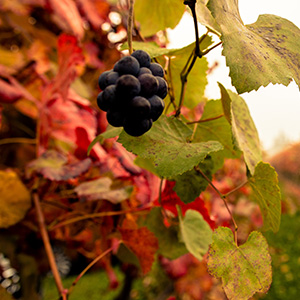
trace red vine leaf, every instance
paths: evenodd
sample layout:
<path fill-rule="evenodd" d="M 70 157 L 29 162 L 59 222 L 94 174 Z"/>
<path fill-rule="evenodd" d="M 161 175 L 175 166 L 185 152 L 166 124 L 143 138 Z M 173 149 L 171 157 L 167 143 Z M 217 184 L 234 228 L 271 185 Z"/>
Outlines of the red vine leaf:
<path fill-rule="evenodd" d="M 186 211 L 189 209 L 195 210 L 199 212 L 203 217 L 204 219 L 210 226 L 213 230 L 215 227 L 215 222 L 211 219 L 207 209 L 203 200 L 201 197 L 197 197 L 193 202 L 186 204 L 183 202 L 181 200 L 173 189 L 176 183 L 175 181 L 166 181 L 166 184 L 164 189 L 161 195 L 161 204 L 163 208 L 170 211 L 176 216 L 178 215 L 177 209 L 176 206 L 179 205 L 181 209 L 183 216 L 184 216 Z"/>
<path fill-rule="evenodd" d="M 157 239 L 153 233 L 146 227 L 136 228 L 132 228 L 132 226 L 125 225 L 125 228 L 119 228 L 120 233 L 121 233 L 124 244 L 137 256 L 141 266 L 143 274 L 148 273 L 151 269 L 152 265 L 154 261 L 155 254 L 159 248 Z"/>

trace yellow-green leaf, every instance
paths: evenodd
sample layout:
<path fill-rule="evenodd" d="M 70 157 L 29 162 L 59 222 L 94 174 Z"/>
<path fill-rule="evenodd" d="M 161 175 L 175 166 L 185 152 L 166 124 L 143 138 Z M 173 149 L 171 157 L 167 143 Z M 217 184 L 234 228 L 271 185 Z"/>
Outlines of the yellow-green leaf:
<path fill-rule="evenodd" d="M 279 229 L 280 225 L 281 213 L 281 195 L 280 190 L 278 185 L 278 181 L 277 174 L 274 168 L 268 163 L 261 162 L 256 166 L 254 175 L 249 179 L 250 184 L 252 188 L 253 192 L 251 195 L 253 200 L 258 203 L 263 216 L 264 222 L 264 229 L 267 230 L 271 229 L 276 233 Z"/>
<path fill-rule="evenodd" d="M 268 290 L 272 281 L 271 258 L 268 251 L 268 245 L 265 239 L 261 233 L 256 231 L 252 232 L 248 238 L 247 242 L 240 246 L 235 245 L 232 231 L 228 228 L 220 227 L 214 231 L 212 244 L 210 245 L 208 262 L 207 264 L 209 273 L 215 277 L 221 279 L 224 290 L 229 300 L 247 300 L 252 297 L 252 295 L 258 292 L 266 293 Z"/>
<path fill-rule="evenodd" d="M 29 192 L 25 186 L 21 181 L 15 172 L 9 170 L 7 171 L 0 171 L 0 224 L 0 228 L 6 228 L 13 225 L 17 223 L 23 219 L 27 211 L 31 205 L 31 197 Z"/>

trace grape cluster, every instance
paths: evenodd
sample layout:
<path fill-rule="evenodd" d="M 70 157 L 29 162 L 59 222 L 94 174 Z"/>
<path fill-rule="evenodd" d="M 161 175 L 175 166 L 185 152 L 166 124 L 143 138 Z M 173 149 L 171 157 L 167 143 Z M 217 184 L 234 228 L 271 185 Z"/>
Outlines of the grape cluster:
<path fill-rule="evenodd" d="M 164 70 L 158 63 L 152 62 L 148 53 L 142 50 L 138 50 L 133 52 L 130 56 L 126 56 L 122 58 L 114 65 L 113 69 L 105 72 L 100 75 L 98 82 L 99 86 L 102 91 L 98 94 L 97 103 L 100 109 L 107 112 L 107 120 L 110 125 L 117 127 L 124 127 L 125 132 L 132 136 L 139 136 L 148 131 L 151 127 L 153 122 L 157 120 L 162 113 L 165 105 L 163 99 L 166 97 L 168 89 L 167 84 L 163 77 L 164 75 Z"/>

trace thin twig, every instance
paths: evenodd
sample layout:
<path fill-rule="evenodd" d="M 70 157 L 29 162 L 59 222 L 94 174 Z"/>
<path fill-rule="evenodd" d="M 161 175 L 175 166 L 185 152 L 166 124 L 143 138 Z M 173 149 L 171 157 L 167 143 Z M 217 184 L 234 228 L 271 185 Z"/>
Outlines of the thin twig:
<path fill-rule="evenodd" d="M 36 144 L 37 142 L 37 140 L 36 139 L 26 138 L 16 137 L 14 138 L 9 138 L 1 139 L 0 141 L 0 145 L 11 144 Z"/>
<path fill-rule="evenodd" d="M 223 43 L 221 42 L 220 42 L 216 44 L 210 48 L 209 48 L 206 50 L 202 52 L 202 56 L 203 56 L 209 53 L 209 52 L 217 47 Z"/>
<path fill-rule="evenodd" d="M 127 26 L 127 36 L 129 49 L 129 53 L 132 54 L 133 50 L 132 41 L 132 35 L 134 19 L 133 13 L 134 5 L 134 0 L 130 0 L 129 3 L 128 21 Z"/>
<path fill-rule="evenodd" d="M 196 171 L 200 173 L 202 176 L 211 186 L 217 193 L 223 201 L 226 208 L 231 218 L 232 222 L 234 226 L 234 239 L 237 246 L 237 232 L 238 228 L 234 218 L 231 211 L 230 210 L 228 204 L 226 200 L 226 195 L 223 195 L 218 189 L 206 175 L 204 172 L 202 172 L 200 168 L 196 167 Z"/>
<path fill-rule="evenodd" d="M 50 225 L 48 228 L 48 230 L 54 230 L 63 226 L 64 226 L 81 221 L 89 219 L 99 218 L 109 216 L 113 216 L 125 214 L 129 213 L 138 212 L 146 210 L 150 208 L 150 206 L 144 206 L 146 207 L 132 209 L 123 211 L 112 211 L 96 213 L 91 214 L 87 214 L 68 219 L 59 223 L 55 225 Z"/>
<path fill-rule="evenodd" d="M 33 193 L 33 199 L 37 214 L 40 231 L 46 252 L 50 266 L 57 288 L 62 298 L 62 300 L 67 300 L 67 291 L 63 286 L 63 285 L 57 266 L 55 259 L 55 257 L 51 246 L 49 236 L 47 231 L 46 228 L 44 216 L 40 205 L 39 197 L 37 193 Z"/>
<path fill-rule="evenodd" d="M 232 194 L 237 191 L 248 183 L 248 180 L 247 180 L 232 190 L 225 194 L 223 195 L 226 197 L 230 196 Z"/>
<path fill-rule="evenodd" d="M 69 296 L 78 282 L 88 270 L 92 267 L 105 256 L 112 251 L 117 246 L 115 245 L 114 245 L 102 253 L 91 262 L 76 278 L 73 282 L 71 286 L 68 290 L 68 294 Z M 118 241 L 118 245 L 120 245 L 122 242 L 123 241 Z"/>
<path fill-rule="evenodd" d="M 220 114 L 222 115 L 218 115 L 218 116 L 205 119 L 201 120 L 203 119 L 201 119 L 197 121 L 193 121 L 185 123 L 188 125 L 198 123 L 202 123 L 218 119 L 224 116 L 224 114 Z"/>

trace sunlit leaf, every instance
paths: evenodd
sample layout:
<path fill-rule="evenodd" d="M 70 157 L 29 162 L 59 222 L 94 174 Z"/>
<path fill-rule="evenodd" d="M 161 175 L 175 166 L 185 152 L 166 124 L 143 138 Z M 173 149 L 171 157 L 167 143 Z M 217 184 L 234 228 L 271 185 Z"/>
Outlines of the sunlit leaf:
<path fill-rule="evenodd" d="M 276 233 L 279 229 L 280 225 L 281 211 L 281 195 L 280 190 L 278 185 L 278 181 L 277 174 L 274 168 L 267 163 L 260 162 L 255 169 L 254 175 L 249 179 L 250 185 L 253 191 L 251 197 L 255 202 L 259 204 L 261 212 L 263 216 L 264 222 L 264 229 L 267 230 L 271 229 Z"/>
<path fill-rule="evenodd" d="M 123 131 L 120 135 L 118 141 L 129 151 L 144 158 L 151 159 L 154 163 L 158 174 L 163 177 L 171 177 L 185 172 L 191 169 L 205 159 L 208 154 L 222 149 L 222 145 L 216 141 L 211 141 L 200 143 L 189 143 L 188 140 L 192 133 L 192 132 L 185 124 L 173 117 L 167 117 L 163 115 L 159 120 L 154 123 L 152 129 L 145 134 L 139 137 L 133 137 L 128 135 Z"/>
<path fill-rule="evenodd" d="M 223 102 L 226 102 L 225 107 L 229 107 L 231 100 L 231 119 L 232 129 L 234 140 L 239 149 L 243 151 L 244 158 L 247 165 L 252 175 L 254 173 L 255 167 L 262 159 L 262 153 L 258 133 L 255 125 L 250 114 L 248 107 L 246 103 L 243 98 L 229 90 L 226 90 L 220 83 L 219 85 L 221 92 Z"/>
<path fill-rule="evenodd" d="M 6 228 L 13 225 L 17 223 L 23 219 L 27 211 L 31 206 L 31 197 L 29 192 L 24 184 L 20 180 L 15 172 L 9 170 L 7 171 L 0 171 L 0 224 L 0 228 Z"/>
<path fill-rule="evenodd" d="M 164 30 L 168 28 L 174 28 L 179 22 L 185 10 L 185 6 L 182 1 L 172 0 L 166 0 L 162 1 L 158 0 L 136 0 L 134 8 L 135 16 L 141 27 L 141 33 L 145 36 L 149 36 L 153 35 L 159 31 Z"/>
<path fill-rule="evenodd" d="M 271 258 L 268 252 L 268 246 L 266 241 L 262 234 L 256 231 L 252 232 L 248 238 L 247 242 L 241 246 L 237 246 L 234 241 L 232 231 L 228 228 L 220 227 L 214 231 L 212 243 L 209 250 L 208 269 L 211 275 L 222 280 L 223 288 L 229 300 L 248 300 L 251 296 L 257 292 L 267 293 L 272 281 Z"/>
<path fill-rule="evenodd" d="M 266 86 L 270 83 L 274 84 L 279 83 L 287 85 L 294 79 L 298 86 L 300 85 L 300 30 L 291 22 L 283 18 L 273 15 L 261 15 L 255 23 L 245 26 L 240 16 L 238 9 L 238 1 L 234 0 L 210 0 L 208 5 L 213 15 L 221 28 L 223 47 L 223 54 L 226 58 L 226 62 L 230 69 L 230 77 L 239 94 L 253 90 L 257 90 L 261 86 Z"/>

